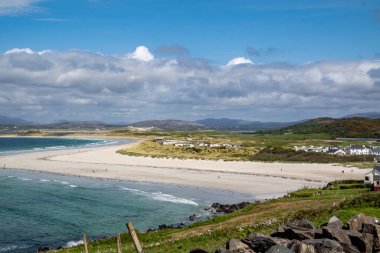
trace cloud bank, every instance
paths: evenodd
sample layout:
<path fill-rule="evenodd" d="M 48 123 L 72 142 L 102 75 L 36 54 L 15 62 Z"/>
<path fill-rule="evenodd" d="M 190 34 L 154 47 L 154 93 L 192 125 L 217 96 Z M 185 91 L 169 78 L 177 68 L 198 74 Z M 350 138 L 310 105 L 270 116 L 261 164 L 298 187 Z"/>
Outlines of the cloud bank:
<path fill-rule="evenodd" d="M 314 117 L 322 115 L 331 116 L 364 111 L 379 111 L 380 83 L 380 60 L 340 61 L 323 61 L 299 65 L 279 64 L 254 64 L 248 59 L 240 57 L 233 59 L 224 66 L 214 66 L 203 60 L 180 56 L 176 58 L 156 58 L 145 46 L 140 46 L 133 52 L 118 56 L 113 56 L 76 50 L 61 52 L 54 52 L 47 50 L 37 52 L 30 49 L 11 49 L 0 55 L 0 115 L 15 116 L 34 121 L 50 122 L 61 119 L 80 120 L 101 120 L 111 122 L 129 122 L 137 120 L 162 118 L 197 119 L 208 117 L 228 117 L 258 120 L 272 120 L 287 121 Z"/>

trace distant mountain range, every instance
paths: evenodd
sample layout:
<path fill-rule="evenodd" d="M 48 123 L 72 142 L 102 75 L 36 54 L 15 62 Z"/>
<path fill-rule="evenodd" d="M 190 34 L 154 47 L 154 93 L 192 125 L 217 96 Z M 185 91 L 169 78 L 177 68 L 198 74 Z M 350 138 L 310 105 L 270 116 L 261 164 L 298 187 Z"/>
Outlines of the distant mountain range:
<path fill-rule="evenodd" d="M 253 130 L 274 129 L 281 128 L 295 124 L 296 122 L 267 122 L 251 121 L 235 119 L 223 118 L 218 119 L 216 118 L 209 118 L 201 120 L 196 121 L 196 122 L 201 124 L 208 128 L 224 130 L 228 129 L 231 130 Z"/>
<path fill-rule="evenodd" d="M 142 121 L 131 124 L 128 126 L 137 127 L 146 127 L 144 128 L 150 127 L 169 130 L 195 130 L 204 129 L 207 127 L 206 126 L 196 122 L 191 121 L 175 120 L 170 119 L 168 120 L 154 120 Z"/>
<path fill-rule="evenodd" d="M 295 122 L 266 122 L 242 120 L 238 119 L 220 118 L 210 118 L 194 121 L 189 121 L 172 119 L 164 120 L 150 120 L 137 122 L 130 124 L 111 124 L 95 121 L 61 121 L 48 124 L 36 124 L 22 119 L 0 116 L 0 125 L 17 125 L 26 127 L 31 124 L 35 128 L 70 129 L 92 129 L 119 128 L 127 126 L 148 128 L 149 127 L 167 130 L 202 130 L 206 129 L 244 131 L 265 131 L 278 129 L 283 132 L 289 131 L 298 132 L 311 133 L 325 132 L 339 136 L 334 128 L 339 128 L 342 133 L 349 133 L 350 136 L 356 136 L 359 131 L 356 127 L 366 128 L 366 131 L 377 131 L 377 121 L 365 120 L 368 119 L 380 119 L 380 112 L 368 112 L 348 115 L 339 119 L 327 118 L 320 118 Z M 365 127 L 369 124 L 368 128 Z M 357 126 L 352 124 L 358 124 Z"/>
<path fill-rule="evenodd" d="M 29 125 L 33 123 L 17 118 L 13 118 L 4 116 L 0 116 L 0 125 Z"/>

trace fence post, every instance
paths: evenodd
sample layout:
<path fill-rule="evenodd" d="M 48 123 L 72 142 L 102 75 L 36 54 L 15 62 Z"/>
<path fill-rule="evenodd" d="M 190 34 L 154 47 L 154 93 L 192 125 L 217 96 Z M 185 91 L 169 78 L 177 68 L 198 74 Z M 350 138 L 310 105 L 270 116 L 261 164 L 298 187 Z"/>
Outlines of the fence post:
<path fill-rule="evenodd" d="M 133 243 L 137 252 L 138 253 L 143 253 L 143 250 L 137 235 L 132 223 L 130 222 L 128 222 L 127 226 L 130 234 L 132 238 Z"/>
<path fill-rule="evenodd" d="M 120 234 L 118 234 L 117 237 L 117 253 L 122 253 L 122 248 Z"/>
<path fill-rule="evenodd" d="M 85 253 L 88 253 L 87 241 L 86 234 L 83 234 L 83 240 Z"/>

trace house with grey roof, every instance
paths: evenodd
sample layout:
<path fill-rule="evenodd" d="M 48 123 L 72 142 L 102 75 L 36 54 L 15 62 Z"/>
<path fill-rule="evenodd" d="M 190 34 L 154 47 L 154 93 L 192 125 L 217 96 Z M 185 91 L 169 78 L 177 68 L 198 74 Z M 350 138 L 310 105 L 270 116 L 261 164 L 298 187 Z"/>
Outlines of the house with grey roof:
<path fill-rule="evenodd" d="M 352 155 L 370 155 L 370 149 L 363 145 L 350 145 L 348 149 L 349 154 Z"/>
<path fill-rule="evenodd" d="M 380 156 L 380 146 L 372 146 L 370 150 L 371 155 Z"/>

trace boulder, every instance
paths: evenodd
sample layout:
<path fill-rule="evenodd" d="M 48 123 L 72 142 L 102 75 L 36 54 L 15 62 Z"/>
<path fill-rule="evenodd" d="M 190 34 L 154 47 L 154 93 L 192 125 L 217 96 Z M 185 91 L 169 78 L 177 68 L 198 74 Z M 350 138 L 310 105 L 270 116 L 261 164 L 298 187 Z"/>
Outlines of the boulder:
<path fill-rule="evenodd" d="M 309 245 L 301 242 L 297 240 L 293 240 L 288 247 L 296 253 L 316 253 L 316 250 L 313 245 Z"/>
<path fill-rule="evenodd" d="M 284 232 L 276 232 L 270 235 L 273 237 L 277 237 L 284 238 L 291 240 L 297 240 L 314 239 L 315 237 L 315 229 L 311 229 L 307 230 L 306 229 L 302 230 L 300 230 L 292 228 L 286 228 Z"/>
<path fill-rule="evenodd" d="M 344 225 L 344 224 L 338 217 L 334 215 L 335 216 L 332 216 L 329 220 L 327 224 L 325 224 L 326 227 L 333 228 L 337 228 L 342 229 Z"/>
<path fill-rule="evenodd" d="M 48 252 L 50 249 L 50 247 L 44 246 L 40 246 L 42 247 L 38 247 L 37 252 Z"/>
<path fill-rule="evenodd" d="M 308 230 L 315 229 L 315 227 L 310 221 L 306 220 L 297 220 L 286 224 L 285 227 L 286 228 L 290 228 L 300 230 Z"/>
<path fill-rule="evenodd" d="M 287 247 L 280 245 L 276 245 L 274 246 L 273 246 L 266 251 L 266 253 L 296 253 L 292 250 L 287 248 Z"/>
<path fill-rule="evenodd" d="M 250 249 L 248 245 L 244 243 L 237 239 L 230 239 L 227 243 L 226 247 L 230 252 L 237 253 L 256 253 L 251 249 Z"/>
<path fill-rule="evenodd" d="M 347 222 L 348 228 L 349 230 L 353 230 L 361 232 L 362 231 L 362 227 L 363 223 L 366 223 L 366 216 L 364 214 L 360 213 L 352 218 Z"/>
<path fill-rule="evenodd" d="M 324 227 L 323 229 L 322 227 L 323 237 L 326 238 L 331 239 L 336 241 L 340 243 L 340 244 L 345 243 L 343 244 L 351 245 L 351 241 L 349 237 L 345 232 L 344 230 L 338 228 Z"/>
<path fill-rule="evenodd" d="M 250 247 L 249 248 L 258 253 L 262 252 L 263 253 L 267 251 L 268 249 L 276 244 L 271 237 L 268 237 L 261 234 L 256 233 L 252 233 L 246 238 L 242 239 L 242 242 L 248 245 Z"/>
<path fill-rule="evenodd" d="M 378 251 L 380 251 L 380 225 L 375 224 L 371 224 L 365 223 L 363 225 L 363 233 L 373 234 L 372 235 L 374 236 L 374 246 L 375 252 Z"/>
<path fill-rule="evenodd" d="M 360 251 L 354 246 L 350 244 L 342 243 L 340 243 L 343 248 L 344 252 L 347 253 L 360 253 Z"/>
<path fill-rule="evenodd" d="M 311 240 L 306 240 L 302 241 L 303 244 L 310 245 L 314 247 L 316 253 L 344 253 L 343 248 L 339 243 L 330 239 L 309 239 Z"/>
<path fill-rule="evenodd" d="M 372 252 L 374 238 L 372 234 L 364 233 L 363 234 L 357 231 L 351 230 L 347 230 L 349 231 L 345 231 L 349 237 L 351 241 L 351 244 L 358 248 L 359 251 L 362 252 Z"/>
<path fill-rule="evenodd" d="M 278 245 L 279 245 L 283 246 L 288 247 L 288 246 L 291 241 L 289 239 L 276 237 L 272 237 L 272 240 Z"/>

